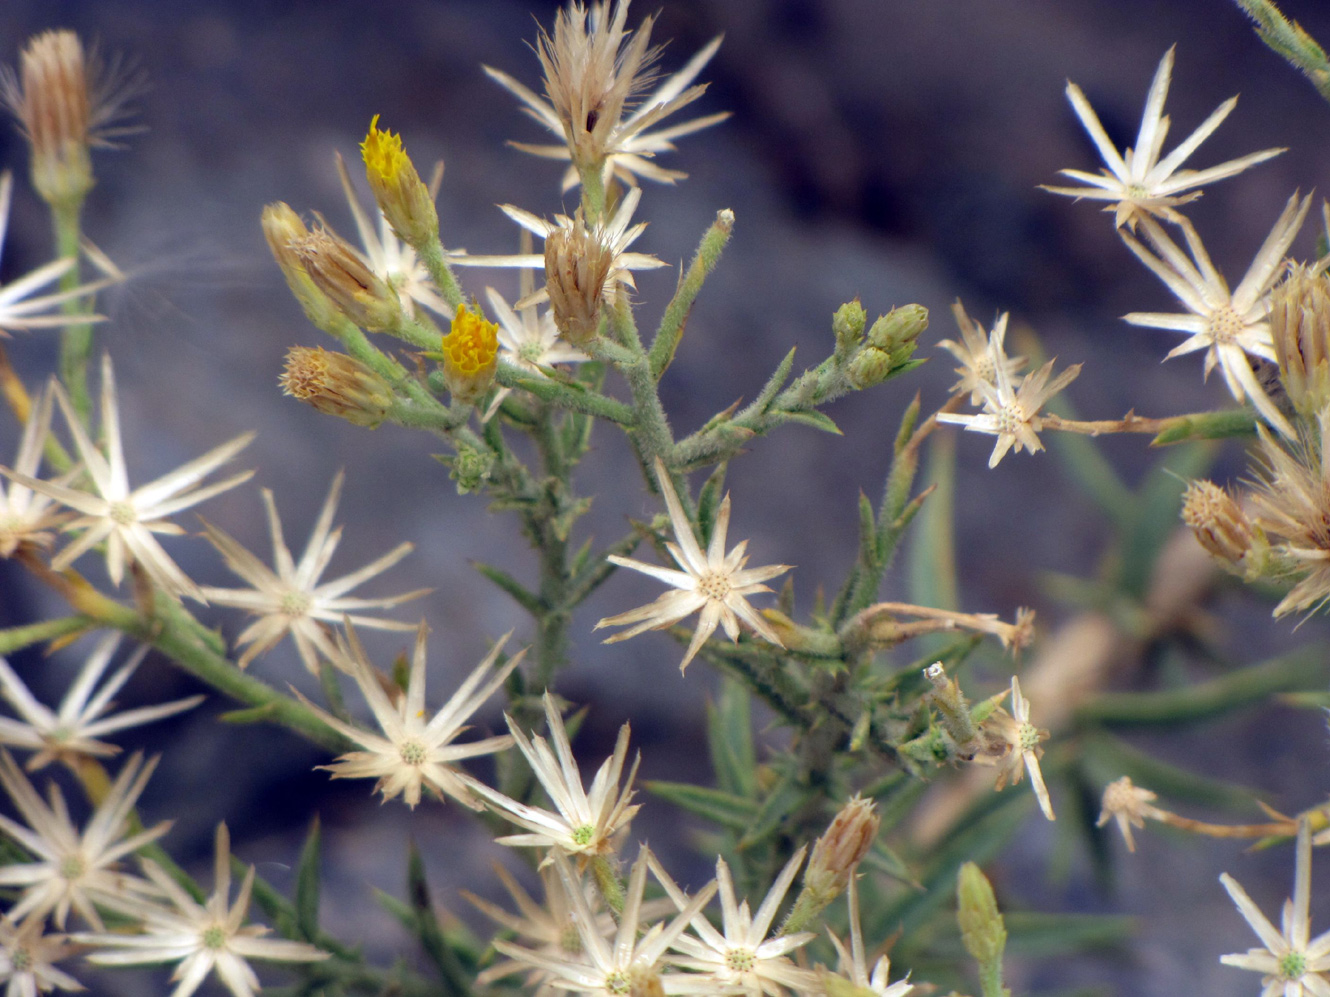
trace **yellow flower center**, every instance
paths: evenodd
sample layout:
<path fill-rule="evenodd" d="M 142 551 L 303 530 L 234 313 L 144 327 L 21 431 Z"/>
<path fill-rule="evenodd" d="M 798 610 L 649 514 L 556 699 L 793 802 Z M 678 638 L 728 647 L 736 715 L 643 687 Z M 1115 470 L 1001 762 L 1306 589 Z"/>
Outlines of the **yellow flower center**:
<path fill-rule="evenodd" d="M 10 952 L 9 957 L 13 971 L 15 976 L 20 975 L 31 969 L 34 965 L 35 961 L 30 952 L 25 948 L 19 948 Z"/>
<path fill-rule="evenodd" d="M 303 592 L 295 591 L 290 591 L 283 594 L 280 601 L 279 607 L 280 614 L 293 618 L 303 617 L 311 607 L 311 599 L 309 595 Z"/>
<path fill-rule="evenodd" d="M 377 123 L 380 116 L 376 114 L 371 122 L 369 131 L 360 146 L 366 169 L 386 183 L 394 182 L 402 172 L 410 167 L 410 162 L 404 150 L 401 136 L 390 131 L 377 129 Z"/>
<path fill-rule="evenodd" d="M 591 825 L 583 825 L 574 829 L 571 836 L 574 843 L 580 847 L 584 847 L 592 841 L 595 833 L 595 828 Z"/>
<path fill-rule="evenodd" d="M 108 513 L 109 518 L 118 525 L 125 526 L 135 523 L 137 517 L 133 505 L 127 501 L 111 503 Z"/>
<path fill-rule="evenodd" d="M 1014 401 L 992 413 L 998 435 L 1007 435 L 1016 436 L 1029 419 L 1022 405 Z"/>
<path fill-rule="evenodd" d="M 227 933 L 221 925 L 211 925 L 201 933 L 200 940 L 204 948 L 216 951 L 224 948 L 227 940 Z"/>
<path fill-rule="evenodd" d="M 605 983 L 605 987 L 609 992 L 617 994 L 628 994 L 631 988 L 631 984 L 627 974 L 619 971 L 615 971 L 606 976 Z"/>
<path fill-rule="evenodd" d="M 86 869 L 82 856 L 72 855 L 62 859 L 59 867 L 60 875 L 68 881 L 74 881 L 82 877 Z"/>
<path fill-rule="evenodd" d="M 442 338 L 442 350 L 445 356 L 445 363 L 456 373 L 468 376 L 474 375 L 494 364 L 498 349 L 497 324 L 488 321 L 477 311 L 471 311 L 463 304 L 452 321 L 450 333 Z"/>

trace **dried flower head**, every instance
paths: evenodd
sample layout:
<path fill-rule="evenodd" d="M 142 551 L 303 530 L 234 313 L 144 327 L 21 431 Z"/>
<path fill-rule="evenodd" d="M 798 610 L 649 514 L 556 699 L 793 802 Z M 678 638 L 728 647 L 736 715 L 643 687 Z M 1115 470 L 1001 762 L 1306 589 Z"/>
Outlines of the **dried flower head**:
<path fill-rule="evenodd" d="M 660 121 L 700 97 L 707 86 L 689 86 L 720 47 L 719 36 L 649 94 L 636 100 L 654 78 L 654 64 L 660 49 L 650 48 L 649 37 L 654 18 L 648 15 L 634 33 L 626 29 L 627 0 L 611 7 L 595 3 L 589 10 L 576 0 L 556 15 L 553 35 L 542 33 L 536 48 L 544 73 L 546 101 L 508 75 L 486 66 L 487 74 L 523 102 L 526 113 L 563 140 L 559 145 L 512 144 L 517 148 L 541 157 L 572 161 L 562 185 L 565 191 L 578 184 L 582 172 L 599 169 L 601 182 L 607 185 L 613 177 L 634 186 L 638 176 L 670 184 L 686 174 L 656 166 L 652 161 L 657 153 L 674 150 L 673 139 L 704 129 L 727 118 L 729 113 L 714 114 L 651 132 Z"/>
<path fill-rule="evenodd" d="M 763 583 L 790 570 L 790 565 L 772 565 L 747 569 L 746 539 L 727 552 L 726 543 L 730 514 L 730 501 L 727 493 L 717 512 L 708 547 L 704 555 L 663 463 L 657 458 L 654 472 L 667 507 L 675 541 L 665 545 L 678 566 L 678 571 L 611 554 L 610 562 L 647 574 L 674 587 L 648 605 L 598 621 L 596 629 L 608 626 L 630 625 L 628 629 L 606 639 L 605 643 L 619 642 L 649 630 L 670 627 L 695 612 L 700 612 L 698 623 L 680 666 L 682 673 L 719 625 L 733 642 L 739 640 L 740 620 L 764 640 L 783 647 L 777 632 L 750 606 L 747 596 L 772 590 Z"/>
<path fill-rule="evenodd" d="M 81 991 L 85 989 L 77 980 L 55 967 L 55 963 L 72 956 L 76 950 L 65 934 L 44 934 L 45 917 L 30 916 L 18 923 L 6 916 L 0 919 L 0 981 L 6 984 L 5 997 L 33 997 L 56 990 L 67 991 Z"/>
<path fill-rule="evenodd" d="M 1124 776 L 1111 783 L 1105 788 L 1102 798 L 1101 812 L 1095 826 L 1104 827 L 1111 818 L 1115 823 L 1125 842 L 1129 851 L 1136 851 L 1131 828 L 1144 829 L 1145 819 L 1159 819 L 1163 812 L 1152 803 L 1158 795 L 1147 789 L 1135 786 L 1129 777 Z"/>
<path fill-rule="evenodd" d="M 615 839 L 629 824 L 640 807 L 630 803 L 634 794 L 632 787 L 639 759 L 635 759 L 622 792 L 620 788 L 631 729 L 627 723 L 621 727 L 612 756 L 603 763 L 593 778 L 589 792 L 584 787 L 559 709 L 548 691 L 543 699 L 552 748 L 543 736 L 528 737 L 508 716 L 507 721 L 512 736 L 558 813 L 523 804 L 475 780 L 468 780 L 469 787 L 486 800 L 494 811 L 530 832 L 496 839 L 502 845 L 551 849 L 542 864 L 550 862 L 553 852 L 579 856 L 583 863 L 592 857 L 611 855 L 615 850 Z"/>
<path fill-rule="evenodd" d="M 302 699 L 328 726 L 361 747 L 324 766 L 335 778 L 376 778 L 375 791 L 382 793 L 385 802 L 401 794 L 411 809 L 420 802 L 423 787 L 440 797 L 448 796 L 475 810 L 481 807 L 468 790 L 478 785 L 455 766 L 463 759 L 490 754 L 511 746 L 512 737 L 499 736 L 463 743 L 452 743 L 467 730 L 466 721 L 501 685 L 525 654 L 521 651 L 491 673 L 508 635 L 504 635 L 432 718 L 426 719 L 425 696 L 427 627 L 419 626 L 406 690 L 393 687 L 369 661 L 352 625 L 346 625 L 346 638 L 340 646 L 339 666 L 352 674 L 382 733 L 368 731 L 338 718 Z"/>
<path fill-rule="evenodd" d="M 575 348 L 586 348 L 596 337 L 600 320 L 602 304 L 613 260 L 613 251 L 587 228 L 579 211 L 570 227 L 553 229 L 546 239 L 544 248 L 546 289 L 554 322 L 560 335 Z"/>
<path fill-rule="evenodd" d="M 326 328 L 340 317 L 340 311 L 322 292 L 307 273 L 303 262 L 294 247 L 303 242 L 310 234 L 308 227 L 294 210 L 283 201 L 265 206 L 261 214 L 261 227 L 269 247 L 292 293 L 312 323 L 321 328 Z"/>
<path fill-rule="evenodd" d="M 981 733 L 988 741 L 982 751 L 974 760 L 981 764 L 992 764 L 1000 766 L 995 786 L 1000 792 L 1006 785 L 1019 783 L 1027 772 L 1034 792 L 1044 816 L 1051 821 L 1055 819 L 1050 798 L 1038 763 L 1043 754 L 1042 742 L 1048 739 L 1049 732 L 1034 726 L 1030 721 L 1030 704 L 1021 693 L 1018 678 L 1013 676 L 1010 689 L 1011 697 L 1011 714 L 999 706 L 981 724 Z"/>
<path fill-rule="evenodd" d="M 1146 217 L 1140 226 L 1155 253 L 1126 233 L 1119 233 L 1130 250 L 1174 293 L 1191 314 L 1133 312 L 1123 317 L 1131 324 L 1187 333 L 1189 337 L 1167 354 L 1166 359 L 1196 351 L 1205 350 L 1204 373 L 1206 377 L 1218 365 L 1235 401 L 1250 400 L 1262 417 L 1285 437 L 1294 438 L 1293 429 L 1253 372 L 1248 356 L 1274 362 L 1267 294 L 1278 277 L 1283 259 L 1302 224 L 1311 201 L 1293 194 L 1238 286 L 1230 292 L 1227 282 L 1213 264 L 1193 226 L 1185 218 L 1178 221 L 1190 253 L 1190 259 L 1156 221 Z"/>
<path fill-rule="evenodd" d="M 231 570 L 252 586 L 246 589 L 207 587 L 203 590 L 208 601 L 245 610 L 258 618 L 236 638 L 239 645 L 249 645 L 236 664 L 243 669 L 290 634 L 308 671 L 318 675 L 320 655 L 336 664 L 343 660 L 332 638 L 330 625 L 349 619 L 354 626 L 397 632 L 416 630 L 416 625 L 362 614 L 364 610 L 388 609 L 428 594 L 428 589 L 414 590 L 390 597 L 366 598 L 347 595 L 358 586 L 396 564 L 414 548 L 407 541 L 348 575 L 319 583 L 341 540 L 341 528 L 332 525 L 344 477 L 341 471 L 335 477 L 299 562 L 294 559 L 287 547 L 272 492 L 266 488 L 261 491 L 272 541 L 274 566 L 270 568 L 229 535 L 203 520 L 205 536 L 223 556 Z"/>
<path fill-rule="evenodd" d="M 1253 525 L 1237 501 L 1223 488 L 1207 480 L 1193 480 L 1188 482 L 1183 498 L 1181 517 L 1184 523 L 1191 528 L 1197 540 L 1209 553 L 1232 567 L 1239 567 L 1253 546 Z"/>
<path fill-rule="evenodd" d="M 339 236 L 320 220 L 320 224 L 302 237 L 295 238 L 288 243 L 290 251 L 317 288 L 345 317 L 368 331 L 382 331 L 394 328 L 401 323 L 402 309 L 397 293 L 369 267 L 364 258 L 351 244 Z"/>
<path fill-rule="evenodd" d="M 872 800 L 855 795 L 837 813 L 826 831 L 814 844 L 804 876 L 804 890 L 813 892 L 828 903 L 843 892 L 851 881 L 858 865 L 867 854 L 875 839 L 881 823 L 881 819 Z"/>
<path fill-rule="evenodd" d="M 954 371 L 962 377 L 950 390 L 953 395 L 969 394 L 970 405 L 980 405 L 984 398 L 983 385 L 997 385 L 996 361 L 1004 364 L 1007 381 L 1013 380 L 1027 361 L 1023 356 L 1009 357 L 1001 350 L 996 354 L 988 347 L 993 336 L 1004 340 L 1009 313 L 1003 313 L 997 318 L 992 334 L 986 333 L 981 325 L 968 316 L 958 299 L 951 307 L 963 341 L 959 344 L 949 339 L 939 341 L 937 345 L 951 353 L 961 365 Z"/>
<path fill-rule="evenodd" d="M 56 760 L 74 764 L 81 757 L 110 757 L 120 749 L 100 739 L 109 734 L 155 721 L 198 706 L 206 698 L 201 695 L 105 715 L 113 706 L 112 699 L 128 680 L 147 654 L 147 645 L 141 646 L 100 688 L 96 688 L 119 644 L 120 634 L 113 632 L 100 640 L 67 690 L 57 710 L 53 710 L 38 701 L 4 658 L 0 657 L 0 692 L 21 719 L 0 717 L 0 743 L 35 752 L 25 767 L 33 772 Z"/>
<path fill-rule="evenodd" d="M 1311 939 L 1310 930 L 1311 839 L 1309 822 L 1304 818 L 1299 824 L 1296 845 L 1294 894 L 1285 904 L 1282 915 L 1282 932 L 1266 918 L 1240 885 L 1226 873 L 1220 875 L 1220 881 L 1244 918 L 1264 945 L 1244 953 L 1223 955 L 1220 960 L 1223 964 L 1262 973 L 1263 995 L 1293 997 L 1330 995 L 1330 979 L 1325 974 L 1330 971 L 1330 931 Z"/>
<path fill-rule="evenodd" d="M 1070 196 L 1111 202 L 1104 209 L 1115 213 L 1115 226 L 1133 228 L 1139 219 L 1151 214 L 1175 222 L 1182 218 L 1173 208 L 1201 196 L 1200 185 L 1235 175 L 1245 169 L 1281 153 L 1285 149 L 1267 149 L 1202 170 L 1180 169 L 1181 165 L 1233 110 L 1237 96 L 1224 102 L 1165 158 L 1160 157 L 1170 122 L 1163 112 L 1173 66 L 1175 47 L 1170 47 L 1160 62 L 1148 94 L 1135 146 L 1119 154 L 1080 88 L 1069 82 L 1065 91 L 1074 110 L 1106 164 L 1098 175 L 1068 168 L 1059 172 L 1084 184 L 1076 188 L 1045 187 L 1048 191 Z"/>
<path fill-rule="evenodd" d="M 24 543 L 48 548 L 54 538 L 53 529 L 68 517 L 58 511 L 53 497 L 14 480 L 6 486 L 0 481 L 0 558 L 9 558 Z M 34 409 L 30 408 L 12 468 L 16 473 L 35 479 L 38 475 L 45 447 L 49 436 L 52 413 L 53 391 L 48 383 Z M 66 476 L 60 482 L 69 483 Z"/>
<path fill-rule="evenodd" d="M 105 541 L 107 570 L 114 584 L 120 585 L 127 562 L 137 564 L 160 590 L 174 597 L 187 596 L 202 601 L 201 589 L 179 568 L 157 541 L 155 534 L 179 535 L 185 532 L 168 518 L 250 479 L 251 470 L 205 486 L 201 481 L 245 447 L 254 434 L 243 434 L 147 484 L 131 490 L 122 443 L 116 386 L 109 354 L 102 361 L 101 432 L 106 442 L 106 454 L 93 442 L 59 383 L 53 386 L 54 395 L 64 415 L 90 482 L 91 491 L 77 490 L 57 481 L 43 481 L 0 467 L 11 480 L 45 494 L 81 514 L 63 528 L 69 531 L 83 530 L 81 536 L 61 550 L 50 563 L 54 570 L 63 570 L 83 554 Z"/>
<path fill-rule="evenodd" d="M 1252 496 L 1256 524 L 1268 535 L 1274 555 L 1285 558 L 1288 571 L 1300 580 L 1275 608 L 1274 615 L 1318 609 L 1330 598 L 1330 408 L 1319 415 L 1319 443 L 1307 438 L 1284 446 L 1263 429 L 1260 434 L 1263 466 L 1259 468 Z"/>
<path fill-rule="evenodd" d="M 385 419 L 395 400 L 393 392 L 388 382 L 357 360 L 345 354 L 327 351 L 320 347 L 293 346 L 288 350 L 284 370 L 278 381 L 284 394 L 307 403 L 320 412 L 342 418 L 356 425 L 375 428 Z"/>
<path fill-rule="evenodd" d="M 82 933 L 74 937 L 78 943 L 99 948 L 86 957 L 91 963 L 121 967 L 174 961 L 172 997 L 190 997 L 212 972 L 235 997 L 252 997 L 261 987 L 248 958 L 280 962 L 313 962 L 328 958 L 328 954 L 305 942 L 265 938 L 270 928 L 245 924 L 256 874 L 253 865 L 247 870 L 234 902 L 229 898 L 232 880 L 229 831 L 220 823 L 215 836 L 214 892 L 201 904 L 154 861 L 143 859 L 144 871 L 165 903 L 154 900 L 137 902 L 133 913 L 143 921 L 139 933 L 110 932 Z"/>
<path fill-rule="evenodd" d="M 983 400 L 984 411 L 976 414 L 939 413 L 937 421 L 964 426 L 965 430 L 992 434 L 998 437 L 989 460 L 989 468 L 995 467 L 1009 450 L 1036 452 L 1044 449 L 1037 433 L 1044 427 L 1040 412 L 1046 403 L 1079 375 L 1082 366 L 1078 363 L 1066 369 L 1049 381 L 1055 361 L 1050 360 L 1037 370 L 1025 375 L 1018 388 L 1013 386 L 1010 372 L 1017 359 L 1007 357 L 1004 347 L 1006 319 L 1005 313 L 990 332 L 988 347 L 989 358 L 984 370 L 991 370 L 996 380 L 991 383 L 975 378 L 971 384 Z"/>
<path fill-rule="evenodd" d="M 499 344 L 497 324 L 486 319 L 476 303 L 469 307 L 461 305 L 452 321 L 450 333 L 442 337 L 443 373 L 447 387 L 457 401 L 475 404 L 488 392 L 495 379 Z"/>
<path fill-rule="evenodd" d="M 58 785 L 49 786 L 50 802 L 44 801 L 8 753 L 0 750 L 0 782 L 28 826 L 0 815 L 0 829 L 34 857 L 31 862 L 16 862 L 0 867 L 0 885 L 22 887 L 22 895 L 6 913 L 11 920 L 51 913 L 57 927 L 64 927 L 71 909 L 96 929 L 103 928 L 98 906 L 129 914 L 137 897 L 153 892 L 150 884 L 120 869 L 120 860 L 168 832 L 170 820 L 130 834 L 133 809 L 156 765 L 156 758 L 144 763 L 140 753 L 128 759 L 81 832 L 75 828 Z"/>
<path fill-rule="evenodd" d="M 1313 266 L 1295 264 L 1290 266 L 1286 277 L 1269 295 L 1269 319 L 1273 350 L 1280 369 L 1280 378 L 1287 396 L 1296 410 L 1306 418 L 1313 417 L 1330 403 L 1330 278 L 1325 274 L 1326 263 Z"/>
<path fill-rule="evenodd" d="M 105 65 L 95 51 L 86 54 L 78 36 L 70 30 L 50 30 L 31 37 L 20 54 L 18 70 L 5 69 L 0 75 L 0 97 L 18 120 L 31 149 L 31 176 L 36 191 L 50 203 L 79 203 L 94 184 L 89 152 L 93 146 L 110 147 L 112 138 L 132 131 L 121 124 L 126 115 L 126 104 L 145 88 L 143 75 L 117 60 Z"/>
<path fill-rule="evenodd" d="M 377 127 L 379 117 L 376 113 L 360 148 L 369 184 L 381 211 L 400 239 L 415 247 L 437 241 L 439 224 L 433 198 L 404 149 L 400 135 Z"/>
<path fill-rule="evenodd" d="M 620 286 L 635 288 L 632 271 L 667 266 L 654 256 L 629 251 L 629 247 L 645 230 L 647 222 L 631 224 L 632 216 L 640 200 L 641 190 L 636 188 L 627 192 L 619 203 L 609 221 L 588 227 L 590 235 L 610 256 L 611 260 L 602 284 L 602 296 L 612 301 Z M 577 218 L 556 213 L 553 221 L 548 221 L 511 205 L 502 205 L 501 209 L 522 228 L 543 239 L 548 239 L 554 232 L 571 230 L 579 223 Z M 541 268 L 545 267 L 545 255 L 521 253 L 512 255 L 461 255 L 450 261 L 456 266 L 483 266 Z M 517 303 L 518 308 L 548 300 L 549 292 L 547 286 L 541 286 L 532 294 Z"/>

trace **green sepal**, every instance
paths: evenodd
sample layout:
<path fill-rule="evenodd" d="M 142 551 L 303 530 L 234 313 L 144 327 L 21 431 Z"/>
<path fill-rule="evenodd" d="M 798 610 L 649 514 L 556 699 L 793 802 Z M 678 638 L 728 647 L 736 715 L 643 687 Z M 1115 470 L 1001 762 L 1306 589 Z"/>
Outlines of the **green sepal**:
<path fill-rule="evenodd" d="M 793 422 L 809 426 L 813 428 L 839 436 L 844 434 L 831 418 L 816 410 L 807 410 L 805 411 L 793 411 L 781 413 L 782 421 Z"/>

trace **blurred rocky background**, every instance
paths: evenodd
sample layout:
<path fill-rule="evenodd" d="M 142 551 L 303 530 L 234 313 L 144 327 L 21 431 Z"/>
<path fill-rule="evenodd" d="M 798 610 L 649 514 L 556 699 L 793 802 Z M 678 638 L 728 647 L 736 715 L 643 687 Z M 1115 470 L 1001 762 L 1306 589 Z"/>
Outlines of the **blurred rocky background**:
<path fill-rule="evenodd" d="M 1097 208 L 1038 190 L 1064 167 L 1098 170 L 1098 160 L 1062 95 L 1068 77 L 1081 85 L 1119 147 L 1132 143 L 1146 89 L 1162 52 L 1179 43 L 1168 107 L 1178 139 L 1234 92 L 1241 103 L 1192 161 L 1200 167 L 1270 146 L 1290 147 L 1280 158 L 1211 188 L 1191 213 L 1219 267 L 1236 283 L 1292 190 L 1322 186 L 1330 151 L 1330 107 L 1254 37 L 1246 20 L 1228 0 L 672 0 L 658 11 L 665 72 L 719 33 L 726 35 L 696 112 L 734 111 L 723 126 L 684 139 L 667 164 L 692 174 L 678 187 L 649 186 L 638 214 L 652 222 L 639 247 L 677 265 L 721 207 L 736 211 L 736 235 L 694 312 L 665 393 L 679 432 L 688 432 L 740 396 L 750 397 L 791 345 L 811 365 L 829 349 L 831 311 L 857 295 L 872 315 L 913 300 L 934 310 L 920 353 L 934 359 L 916 376 L 841 402 L 830 412 L 846 432 L 839 439 L 796 428 L 759 442 L 731 470 L 734 538 L 749 537 L 754 563 L 793 562 L 800 606 L 837 582 L 854 555 L 856 492 L 878 495 L 899 413 L 917 389 L 936 407 L 954 377 L 935 340 L 956 334 L 947 307 L 958 295 L 982 322 L 1007 309 L 1064 362 L 1087 365 L 1069 394 L 1084 415 L 1171 414 L 1226 403 L 1220 379 L 1204 385 L 1194 357 L 1160 365 L 1174 338 L 1120 322 L 1128 310 L 1173 310 L 1172 296 L 1126 252 Z M 531 42 L 557 6 L 532 0 L 269 0 L 7 0 L 0 8 L 0 58 L 12 62 L 27 35 L 64 26 L 138 62 L 152 82 L 125 150 L 99 155 L 86 232 L 134 278 L 110 297 L 103 341 L 115 354 L 132 480 L 145 481 L 245 429 L 261 431 L 242 459 L 276 495 L 291 546 L 301 545 L 334 473 L 345 467 L 344 539 L 332 571 L 351 570 L 406 538 L 418 549 L 369 591 L 435 590 L 401 615 L 429 619 L 432 703 L 452 688 L 497 636 L 523 617 L 467 565 L 479 557 L 522 575 L 533 559 L 507 519 L 456 493 L 426 438 L 387 426 L 373 433 L 338 423 L 280 396 L 275 384 L 287 347 L 321 341 L 287 293 L 257 228 L 262 205 L 280 199 L 352 232 L 332 154 L 352 157 L 372 115 L 402 134 L 417 163 L 447 162 L 439 210 L 447 242 L 478 252 L 513 252 L 517 230 L 494 206 L 507 201 L 546 214 L 574 203 L 558 193 L 559 167 L 504 146 L 543 137 L 479 68 L 485 62 L 537 87 Z M 319 752 L 276 730 L 219 728 L 220 702 L 143 732 L 149 750 L 172 746 L 142 804 L 147 818 L 178 817 L 169 845 L 177 856 L 205 855 L 216 819 L 229 819 L 237 853 L 284 886 L 310 812 L 325 820 L 328 928 L 383 952 L 401 935 L 369 902 L 367 883 L 401 895 L 407 839 L 422 845 L 440 903 L 462 914 L 458 887 L 489 891 L 495 848 L 450 806 L 380 807 L 363 783 L 328 783 Z M 1110 893 L 1096 889 L 1076 837 L 1033 821 L 994 876 L 1004 902 L 1020 908 L 1138 913 L 1142 930 L 1133 947 L 1073 962 L 1018 962 L 1011 982 L 1019 993 L 1085 988 L 1145 995 L 1251 993 L 1256 980 L 1216 960 L 1255 943 L 1216 881 L 1226 869 L 1272 914 L 1291 888 L 1291 849 L 1258 854 L 1149 833 Z M 1014 456 L 987 472 L 988 437 L 959 441 L 958 536 L 963 608 L 1002 614 L 1032 604 L 1047 628 L 1073 613 L 1049 594 L 1045 572 L 1093 572 L 1109 529 L 1049 457 Z M 701 665 L 678 677 L 679 648 L 659 634 L 605 649 L 589 631 L 593 620 L 654 597 L 651 581 L 619 576 L 588 605 L 562 693 L 592 707 L 580 748 L 598 759 L 629 718 L 647 777 L 707 778 L 697 748 L 710 678 Z M 1203 772 L 1261 787 L 1272 804 L 1291 812 L 1325 798 L 1325 730 L 1315 714 L 1278 709 L 1141 745 Z M 656 508 L 624 468 L 627 448 L 603 432 L 581 480 L 599 499 L 584 528 L 605 539 Z M 5 281 L 46 260 L 51 245 L 41 204 L 20 184 L 0 272 Z M 1238 661 L 1258 660 L 1295 639 L 1231 595 L 1215 606 Z M 649 800 L 638 829 L 686 879 L 705 875 L 680 816 Z M 207 505 L 206 516 L 259 552 L 268 545 L 257 491 L 246 487 Z M 0 564 L 0 626 L 59 610 Z M 199 582 L 235 584 L 205 542 L 180 540 L 169 548 Z M 129 692 L 156 701 L 190 692 L 189 681 L 151 660 Z M 20 663 L 38 690 L 58 691 L 86 644 L 46 662 L 30 656 Z M 1138 438 L 1103 441 L 1103 450 L 1132 482 L 1159 458 Z M 51 368 L 54 337 L 37 334 L 6 344 L 16 364 L 33 377 Z M 649 325 L 673 289 L 674 268 L 642 276 L 638 295 Z M 271 681 L 310 684 L 286 647 L 252 666 Z M 1286 12 L 1330 41 L 1330 8 L 1317 0 L 1290 0 Z M 26 153 L 13 131 L 0 129 L 0 162 L 24 176 Z M 515 290 L 511 273 L 468 271 L 465 288 Z M 1219 456 L 1215 477 L 1239 476 L 1245 463 L 1236 445 Z M 370 647 L 385 663 L 407 640 L 373 635 Z M 1313 892 L 1314 928 L 1325 929 L 1330 899 Z M 233 639 L 241 621 L 220 611 L 204 613 Z M 0 423 L 0 456 L 12 452 L 14 427 Z M 1312 223 L 1294 250 L 1311 253 Z M 496 704 L 482 722 L 503 726 Z M 637 0 L 634 20 L 657 9 Z M 905 593 L 899 570 L 887 591 Z"/>

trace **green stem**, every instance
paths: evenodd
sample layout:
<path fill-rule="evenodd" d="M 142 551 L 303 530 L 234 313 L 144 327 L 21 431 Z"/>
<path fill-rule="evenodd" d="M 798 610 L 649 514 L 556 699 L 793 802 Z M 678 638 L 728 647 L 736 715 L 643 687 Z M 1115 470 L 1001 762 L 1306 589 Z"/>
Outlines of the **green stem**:
<path fill-rule="evenodd" d="M 455 276 L 447 261 L 443 245 L 437 237 L 428 243 L 416 248 L 436 287 L 450 306 L 456 311 L 464 305 L 465 300 Z"/>
<path fill-rule="evenodd" d="M 59 365 L 60 375 L 76 411 L 86 426 L 91 410 L 91 401 L 87 384 L 87 372 L 93 345 L 92 326 L 86 322 L 64 327 L 62 332 Z M 73 258 L 74 264 L 60 277 L 60 291 L 71 291 L 79 287 L 81 279 L 79 260 L 81 237 L 81 212 L 83 198 L 60 201 L 52 205 L 52 212 L 57 258 Z M 72 297 L 61 304 L 64 314 L 75 315 L 84 312 L 84 303 Z"/>
<path fill-rule="evenodd" d="M 0 655 L 10 654 L 36 643 L 52 640 L 95 626 L 93 619 L 83 615 L 73 615 L 66 617 L 23 626 L 18 626 L 0 630 Z"/>
<path fill-rule="evenodd" d="M 1324 99 L 1330 102 L 1330 61 L 1321 47 L 1301 26 L 1285 17 L 1272 0 L 1235 0 L 1233 1 L 1257 23 L 1256 32 L 1266 45 L 1307 76 Z"/>
<path fill-rule="evenodd" d="M 613 363 L 627 380 L 633 401 L 634 427 L 630 432 L 637 445 L 644 467 L 650 468 L 656 456 L 666 457 L 674 444 L 666 415 L 658 395 L 656 379 L 653 375 L 650 359 L 641 347 L 628 305 L 621 301 L 612 310 L 614 324 L 628 340 L 619 350 L 600 349 L 610 345 L 601 340 L 593 344 L 593 354 L 600 353 L 595 357 Z M 622 357 L 625 350 L 629 355 L 629 360 Z"/>
<path fill-rule="evenodd" d="M 707 276 L 713 271 L 732 233 L 734 218 L 733 212 L 727 209 L 721 211 L 704 236 L 686 274 L 665 310 L 650 350 L 651 373 L 658 380 L 671 363 L 682 336 L 687 318 Z"/>

